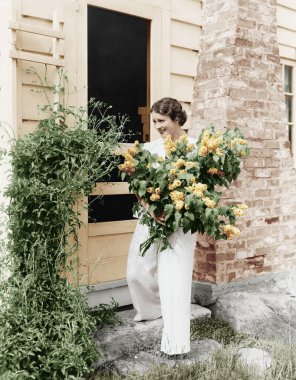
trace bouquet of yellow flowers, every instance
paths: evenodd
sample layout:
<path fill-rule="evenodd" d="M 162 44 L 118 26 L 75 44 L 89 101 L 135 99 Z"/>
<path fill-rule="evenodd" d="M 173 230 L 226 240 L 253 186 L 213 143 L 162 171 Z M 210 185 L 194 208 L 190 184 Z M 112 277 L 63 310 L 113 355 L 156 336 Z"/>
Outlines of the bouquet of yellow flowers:
<path fill-rule="evenodd" d="M 239 129 L 228 129 L 225 133 L 215 131 L 214 127 L 211 125 L 203 130 L 196 144 L 190 144 L 186 135 L 182 136 L 174 143 L 169 135 L 164 142 L 166 153 L 165 159 L 144 149 L 142 144 L 137 142 L 123 154 L 125 159 L 123 164 L 119 165 L 122 180 L 128 181 L 130 191 L 139 195 L 149 206 L 146 211 L 137 203 L 134 207 L 134 211 L 138 213 L 141 219 L 141 223 L 149 226 L 149 238 L 140 247 L 141 255 L 145 253 L 154 242 L 158 245 L 158 252 L 170 247 L 169 237 L 180 228 L 185 232 L 193 233 L 197 231 L 202 234 L 206 233 L 216 239 L 232 239 L 240 234 L 239 229 L 234 226 L 237 216 L 245 215 L 247 206 L 242 204 L 218 206 L 222 192 L 215 191 L 215 185 L 222 185 L 227 186 L 239 176 L 241 158 L 249 155 L 249 149 Z M 164 224 L 158 223 L 149 213 L 154 212 L 155 216 L 164 216 Z"/>

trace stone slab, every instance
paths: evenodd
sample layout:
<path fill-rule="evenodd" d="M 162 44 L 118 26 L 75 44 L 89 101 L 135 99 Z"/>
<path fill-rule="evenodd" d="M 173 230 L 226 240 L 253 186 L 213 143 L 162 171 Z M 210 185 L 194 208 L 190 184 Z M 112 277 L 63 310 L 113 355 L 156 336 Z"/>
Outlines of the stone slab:
<path fill-rule="evenodd" d="M 148 352 L 142 351 L 135 355 L 117 360 L 114 364 L 114 367 L 119 374 L 123 375 L 127 375 L 133 372 L 143 375 L 148 371 L 154 366 L 163 366 L 172 367 L 175 365 L 175 361 L 171 360 L 158 356 L 156 356 Z"/>
<path fill-rule="evenodd" d="M 113 361 L 124 355 L 131 354 L 135 353 L 141 350 L 145 346 L 145 342 L 143 341 L 141 336 L 133 327 L 129 326 L 106 326 L 97 332 L 95 337 L 96 339 L 97 346 L 102 356 L 99 360 L 96 366 L 100 366 L 108 362 Z"/>
<path fill-rule="evenodd" d="M 204 306 L 214 304 L 218 297 L 231 293 L 240 291 L 245 292 L 258 292 L 289 295 L 296 296 L 296 270 L 288 272 L 282 272 L 258 275 L 254 277 L 245 278 L 227 283 L 220 283 L 216 284 L 198 281 L 193 281 L 192 286 L 192 303 L 196 303 Z"/>
<path fill-rule="evenodd" d="M 256 369 L 262 372 L 263 371 L 270 367 L 272 362 L 272 358 L 270 354 L 267 352 L 263 350 L 256 348 L 242 348 L 237 351 L 239 361 L 240 359 L 241 363 L 249 367 L 256 367 Z"/>
<path fill-rule="evenodd" d="M 195 304 L 191 304 L 190 316 L 190 320 L 209 318 L 211 317 L 211 311 L 208 309 L 199 305 Z M 129 309 L 131 310 L 127 310 L 121 311 L 116 313 L 119 319 L 123 324 L 134 325 L 139 322 L 133 321 L 133 319 L 136 314 L 136 310 L 134 309 Z M 159 323 L 163 323 L 162 318 L 158 318 L 158 319 L 151 321 L 140 321 L 141 324 L 145 324 L 148 325 L 157 321 L 159 321 L 155 324 Z"/>
<path fill-rule="evenodd" d="M 133 373 L 144 374 L 154 366 L 166 366 L 170 368 L 181 365 L 191 365 L 211 359 L 213 355 L 218 349 L 222 348 L 221 344 L 214 340 L 206 339 L 205 340 L 195 341 L 191 341 L 191 351 L 178 359 L 176 359 L 174 355 L 170 359 L 168 355 L 163 356 L 160 352 L 154 353 L 142 351 L 137 354 L 117 360 L 114 364 L 114 366 L 118 373 L 122 375 L 127 375 Z"/>
<path fill-rule="evenodd" d="M 296 344 L 296 299 L 294 296 L 269 294 L 267 293 L 254 293 L 237 292 L 219 297 L 212 309 L 212 314 L 214 318 L 221 319 L 227 322 L 237 331 L 247 334 L 265 339 L 276 340 L 286 343 Z"/>
<path fill-rule="evenodd" d="M 186 353 L 186 358 L 180 361 L 181 364 L 184 364 L 189 365 L 206 361 L 211 359 L 213 355 L 215 352 L 223 347 L 221 344 L 214 340 L 210 339 L 204 339 L 202 340 L 197 340 L 191 341 L 190 346 L 191 346 L 191 350 L 187 355 Z"/>
<path fill-rule="evenodd" d="M 102 356 L 96 365 L 97 367 L 120 358 L 125 355 L 132 355 L 143 350 L 152 350 L 157 348 L 160 344 L 163 327 L 163 321 L 161 317 L 154 320 L 137 322 L 133 320 L 136 313 L 135 309 L 125 310 L 117 313 L 120 323 L 114 326 L 106 326 L 96 332 L 96 337 L 97 345 L 102 354 Z M 199 319 L 210 318 L 211 314 L 210 310 L 195 304 L 191 304 L 191 313 L 190 317 L 191 321 Z"/>

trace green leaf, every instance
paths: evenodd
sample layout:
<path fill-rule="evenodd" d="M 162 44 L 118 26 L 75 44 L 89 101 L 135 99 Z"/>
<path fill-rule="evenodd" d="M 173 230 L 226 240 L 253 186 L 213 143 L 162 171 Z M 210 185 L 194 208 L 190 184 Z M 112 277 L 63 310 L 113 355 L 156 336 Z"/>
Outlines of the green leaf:
<path fill-rule="evenodd" d="M 211 216 L 212 212 L 212 209 L 207 207 L 205 211 L 205 215 L 207 219 Z"/>
<path fill-rule="evenodd" d="M 196 220 L 195 219 L 194 214 L 190 212 L 187 211 L 184 215 L 185 217 L 192 221 Z"/>
<path fill-rule="evenodd" d="M 165 213 L 165 220 L 167 220 L 174 211 L 175 209 L 173 205 L 171 204 L 166 204 L 164 209 Z"/>
<path fill-rule="evenodd" d="M 154 204 L 152 204 L 150 205 L 148 210 L 151 212 L 154 212 L 156 210 L 157 206 Z"/>
<path fill-rule="evenodd" d="M 191 221 L 188 219 L 184 217 L 182 220 L 182 224 L 184 233 L 187 233 L 191 228 Z"/>
<path fill-rule="evenodd" d="M 177 211 L 175 214 L 175 220 L 178 224 L 179 223 L 182 217 L 182 214 L 181 213 Z"/>
<path fill-rule="evenodd" d="M 178 228 L 180 227 L 182 215 L 181 213 L 177 211 L 175 214 L 175 219 L 173 223 L 173 226 L 174 232 L 177 231 Z"/>
<path fill-rule="evenodd" d="M 141 181 L 139 181 L 139 188 L 138 193 L 140 197 L 144 196 L 146 194 L 147 186 L 147 182 L 143 180 Z"/>

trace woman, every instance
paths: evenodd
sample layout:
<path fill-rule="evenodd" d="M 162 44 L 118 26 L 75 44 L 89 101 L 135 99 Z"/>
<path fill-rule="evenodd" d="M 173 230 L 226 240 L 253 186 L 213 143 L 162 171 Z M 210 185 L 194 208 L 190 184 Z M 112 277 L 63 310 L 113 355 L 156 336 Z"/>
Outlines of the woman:
<path fill-rule="evenodd" d="M 138 223 L 133 236 L 129 250 L 127 266 L 127 280 L 133 304 L 137 312 L 134 321 L 151 320 L 163 317 L 164 325 L 161 342 L 161 351 L 169 355 L 183 354 L 190 351 L 190 313 L 193 260 L 195 245 L 195 236 L 190 233 L 184 234 L 181 228 L 170 237 L 171 248 L 156 254 L 157 246 L 153 244 L 143 257 L 139 255 L 140 244 L 148 239 L 148 226 Z M 163 140 L 167 135 L 171 135 L 173 142 L 186 133 L 181 127 L 186 122 L 187 116 L 181 105 L 177 100 L 170 98 L 163 98 L 153 104 L 151 110 L 153 122 L 155 127 L 161 135 L 161 139 L 145 144 L 144 148 L 165 158 Z M 164 223 L 164 219 L 151 213 L 152 217 L 159 223 Z M 148 207 L 143 200 L 138 197 L 142 207 Z M 195 141 L 189 136 L 190 143 Z"/>

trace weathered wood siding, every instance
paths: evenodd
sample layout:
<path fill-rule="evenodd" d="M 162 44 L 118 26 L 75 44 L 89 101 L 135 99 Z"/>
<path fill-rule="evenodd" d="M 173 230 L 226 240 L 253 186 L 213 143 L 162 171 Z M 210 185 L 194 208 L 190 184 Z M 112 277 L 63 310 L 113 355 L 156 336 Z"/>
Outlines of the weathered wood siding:
<path fill-rule="evenodd" d="M 278 39 L 280 51 L 280 56 L 287 59 L 296 60 L 296 2 L 293 0 L 277 0 L 277 13 L 278 35 Z"/>

